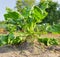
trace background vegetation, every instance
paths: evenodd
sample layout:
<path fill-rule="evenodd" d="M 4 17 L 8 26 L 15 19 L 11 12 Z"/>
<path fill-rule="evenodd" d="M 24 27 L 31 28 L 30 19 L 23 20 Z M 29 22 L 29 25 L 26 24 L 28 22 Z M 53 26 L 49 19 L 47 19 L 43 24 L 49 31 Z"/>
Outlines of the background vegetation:
<path fill-rule="evenodd" d="M 3 46 L 1 45 L 12 44 L 19 44 L 23 42 L 28 41 L 32 42 L 36 39 L 40 41 L 41 42 L 45 43 L 45 45 L 53 45 L 58 44 L 58 41 L 57 40 L 53 38 L 54 39 L 46 39 L 48 38 L 41 39 L 40 36 L 41 33 L 46 33 L 44 32 L 49 33 L 60 33 L 60 19 L 59 14 L 60 16 L 60 11 L 59 7 L 60 5 L 58 3 L 54 2 L 51 0 L 46 0 L 48 1 L 42 0 L 37 4 L 34 3 L 37 1 L 33 0 L 31 1 L 29 0 L 17 0 L 16 3 L 16 7 L 17 11 L 10 9 L 11 8 L 6 8 L 6 13 L 4 15 L 5 21 L 0 23 L 4 25 L 5 25 L 4 28 L 9 33 L 5 35 L 1 35 L 0 40 L 0 45 Z M 18 34 L 15 34 L 16 31 Z"/>

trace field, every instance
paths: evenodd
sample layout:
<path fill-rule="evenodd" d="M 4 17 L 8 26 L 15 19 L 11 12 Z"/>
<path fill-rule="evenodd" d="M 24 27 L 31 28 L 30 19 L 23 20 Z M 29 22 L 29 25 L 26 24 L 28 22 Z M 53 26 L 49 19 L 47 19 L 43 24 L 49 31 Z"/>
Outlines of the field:
<path fill-rule="evenodd" d="M 24 1 L 26 0 L 22 1 L 23 0 L 19 0 L 21 1 L 17 0 L 16 2 L 16 6 L 17 10 L 13 10 L 9 8 L 6 8 L 6 13 L 4 14 L 4 18 L 5 20 L 1 22 L 0 23 L 0 57 L 60 57 L 60 9 L 57 10 L 58 4 L 55 2 L 48 0 L 44 1 L 46 0 L 41 0 L 41 2 L 37 5 L 33 5 L 29 3 L 33 3 L 35 1 L 30 2 L 29 0 Z M 28 2 L 27 4 L 25 3 Z"/>

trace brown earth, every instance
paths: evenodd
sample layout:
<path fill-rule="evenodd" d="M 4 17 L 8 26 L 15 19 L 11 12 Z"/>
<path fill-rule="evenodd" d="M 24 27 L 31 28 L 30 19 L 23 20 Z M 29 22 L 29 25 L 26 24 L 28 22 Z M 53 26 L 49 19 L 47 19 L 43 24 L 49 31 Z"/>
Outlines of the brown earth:
<path fill-rule="evenodd" d="M 7 32 L 4 28 L 0 28 L 0 34 L 6 34 Z"/>
<path fill-rule="evenodd" d="M 55 34 L 50 33 L 46 34 L 42 34 L 41 37 L 44 38 L 42 37 L 46 37 L 49 38 L 47 37 L 52 38 L 60 38 L 60 34 Z"/>
<path fill-rule="evenodd" d="M 37 43 L 33 44 L 30 44 L 26 42 L 21 45 L 15 45 L 17 46 L 11 45 L 0 47 L 0 57 L 60 57 L 60 46 L 52 46 L 48 47 Z"/>

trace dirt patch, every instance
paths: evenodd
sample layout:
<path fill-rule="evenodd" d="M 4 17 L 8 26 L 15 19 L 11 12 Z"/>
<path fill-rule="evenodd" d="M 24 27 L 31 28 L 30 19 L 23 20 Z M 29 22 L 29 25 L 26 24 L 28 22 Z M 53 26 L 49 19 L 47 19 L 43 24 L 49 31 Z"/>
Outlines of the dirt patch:
<path fill-rule="evenodd" d="M 41 37 L 44 38 L 42 37 L 46 37 L 49 38 L 47 37 L 52 38 L 60 38 L 60 34 L 53 34 L 50 33 L 46 34 L 42 34 Z"/>
<path fill-rule="evenodd" d="M 6 29 L 2 28 L 0 28 L 0 34 L 7 34 L 7 33 Z"/>
<path fill-rule="evenodd" d="M 26 42 L 21 45 L 14 46 L 13 44 L 11 47 L 11 45 L 0 47 L 0 57 L 60 57 L 60 46 L 54 46 L 48 47 L 38 44 L 30 44 Z"/>

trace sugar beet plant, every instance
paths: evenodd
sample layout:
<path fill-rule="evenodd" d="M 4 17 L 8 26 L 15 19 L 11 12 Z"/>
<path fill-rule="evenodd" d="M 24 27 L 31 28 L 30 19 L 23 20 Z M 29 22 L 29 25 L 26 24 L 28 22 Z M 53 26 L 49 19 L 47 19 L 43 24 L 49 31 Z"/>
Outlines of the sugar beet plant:
<path fill-rule="evenodd" d="M 9 8 L 6 9 L 7 10 L 7 13 L 6 14 L 4 14 L 4 17 L 5 17 L 5 22 L 7 24 L 6 29 L 8 30 L 9 33 L 8 33 L 8 35 L 4 37 L 4 39 L 6 39 L 6 41 L 5 40 L 3 40 L 3 38 L 0 38 L 1 41 L 1 44 L 0 45 L 5 45 L 5 44 L 18 44 L 18 43 L 24 42 L 24 41 L 26 38 L 23 38 L 23 37 L 25 35 L 25 36 L 28 36 L 30 35 L 33 36 L 33 34 L 35 34 L 36 32 L 35 28 L 36 28 L 37 25 L 37 23 L 39 23 L 42 22 L 43 19 L 47 16 L 47 12 L 45 10 L 46 9 L 46 6 L 47 4 L 46 3 L 44 8 L 40 8 L 38 6 L 32 6 L 32 8 L 25 7 L 24 10 L 22 11 L 22 13 L 20 13 L 16 11 L 14 11 Z M 14 32 L 20 29 L 24 31 L 22 33 L 24 33 L 23 36 L 20 35 L 19 36 L 14 35 Z M 20 32 L 21 33 L 21 32 Z"/>

